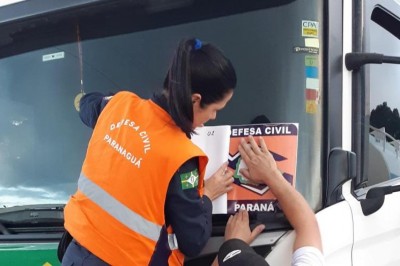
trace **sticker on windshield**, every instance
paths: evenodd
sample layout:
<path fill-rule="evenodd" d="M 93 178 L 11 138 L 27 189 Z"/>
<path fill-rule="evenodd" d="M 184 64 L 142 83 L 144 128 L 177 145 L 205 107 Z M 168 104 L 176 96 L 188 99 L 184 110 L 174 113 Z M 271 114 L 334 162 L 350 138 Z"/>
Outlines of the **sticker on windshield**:
<path fill-rule="evenodd" d="M 317 67 L 318 65 L 318 57 L 314 55 L 306 55 L 305 58 L 305 66 L 312 66 Z"/>
<path fill-rule="evenodd" d="M 303 39 L 305 40 L 305 45 L 306 47 L 310 47 L 319 48 L 320 47 L 319 43 L 319 39 L 317 38 L 307 38 Z"/>
<path fill-rule="evenodd" d="M 304 53 L 315 54 L 319 54 L 319 49 L 314 47 L 308 47 L 297 46 L 293 47 L 293 52 L 298 53 Z"/>
<path fill-rule="evenodd" d="M 318 37 L 319 26 L 319 22 L 315 21 L 306 20 L 302 20 L 302 36 L 305 37 Z"/>
<path fill-rule="evenodd" d="M 313 100 L 306 100 L 306 113 L 313 114 L 317 113 L 317 102 Z"/>
<path fill-rule="evenodd" d="M 65 57 L 65 53 L 63 52 L 56 52 L 58 53 L 47 54 L 42 56 L 42 60 L 43 62 L 55 60 L 59 59 L 63 59 Z"/>

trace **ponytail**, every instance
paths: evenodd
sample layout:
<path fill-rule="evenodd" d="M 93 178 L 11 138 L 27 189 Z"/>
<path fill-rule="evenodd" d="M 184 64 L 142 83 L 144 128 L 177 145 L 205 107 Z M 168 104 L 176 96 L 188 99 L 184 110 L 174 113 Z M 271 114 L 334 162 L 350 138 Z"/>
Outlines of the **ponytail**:
<path fill-rule="evenodd" d="M 193 131 L 192 127 L 193 121 L 193 109 L 191 100 L 192 92 L 190 85 L 191 85 L 190 69 L 190 54 L 193 48 L 193 40 L 182 40 L 178 46 L 174 56 L 166 78 L 167 84 L 163 87 L 167 88 L 168 94 L 168 101 L 169 113 L 179 128 L 180 127 L 185 134 L 189 134 Z"/>
<path fill-rule="evenodd" d="M 179 44 L 176 51 L 164 82 L 164 88 L 167 92 L 168 112 L 178 127 L 189 136 L 193 132 L 193 112 L 192 93 L 198 93 L 202 96 L 200 104 L 201 107 L 222 100 L 226 93 L 232 90 L 236 85 L 236 73 L 230 61 L 222 53 L 219 49 L 210 44 L 203 44 L 199 39 L 183 39 Z"/>

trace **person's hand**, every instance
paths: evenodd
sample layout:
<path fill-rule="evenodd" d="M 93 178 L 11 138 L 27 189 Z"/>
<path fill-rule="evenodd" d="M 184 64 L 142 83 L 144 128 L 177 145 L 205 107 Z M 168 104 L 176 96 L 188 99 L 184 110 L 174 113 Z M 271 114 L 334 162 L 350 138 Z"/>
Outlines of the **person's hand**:
<path fill-rule="evenodd" d="M 239 145 L 239 150 L 241 157 L 244 161 L 247 166 L 247 169 L 241 169 L 240 172 L 244 177 L 248 179 L 252 182 L 259 184 L 267 184 L 268 178 L 273 178 L 276 174 L 280 175 L 280 172 L 272 155 L 268 150 L 263 138 L 259 138 L 259 146 L 253 137 L 249 135 L 247 143 L 243 138 Z"/>
<path fill-rule="evenodd" d="M 227 163 L 224 163 L 209 179 L 205 180 L 204 187 L 204 195 L 205 195 L 211 200 L 213 200 L 226 193 L 232 189 L 232 185 L 233 181 L 234 181 L 233 176 L 234 171 L 228 168 L 227 167 Z"/>
<path fill-rule="evenodd" d="M 234 216 L 230 216 L 227 223 L 225 231 L 225 240 L 236 239 L 240 239 L 249 244 L 265 229 L 265 225 L 261 224 L 257 226 L 251 232 L 249 225 L 249 216 L 247 211 L 240 209 Z"/>

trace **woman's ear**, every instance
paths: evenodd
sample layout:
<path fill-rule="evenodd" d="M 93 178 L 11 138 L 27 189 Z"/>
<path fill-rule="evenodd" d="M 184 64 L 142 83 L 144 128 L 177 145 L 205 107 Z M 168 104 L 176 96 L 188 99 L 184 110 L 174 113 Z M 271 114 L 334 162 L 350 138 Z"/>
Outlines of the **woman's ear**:
<path fill-rule="evenodd" d="M 195 104 L 196 102 L 200 103 L 201 99 L 201 95 L 197 93 L 193 93 L 195 94 L 192 94 L 192 103 Z"/>

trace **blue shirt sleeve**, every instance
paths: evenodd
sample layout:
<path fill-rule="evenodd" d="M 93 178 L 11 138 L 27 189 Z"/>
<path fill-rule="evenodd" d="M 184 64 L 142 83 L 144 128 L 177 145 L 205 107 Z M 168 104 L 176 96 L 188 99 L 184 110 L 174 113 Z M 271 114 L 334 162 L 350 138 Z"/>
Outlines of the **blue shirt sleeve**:
<path fill-rule="evenodd" d="M 186 256 L 191 257 L 198 255 L 204 247 L 211 235 L 212 227 L 212 201 L 206 196 L 200 197 L 196 188 L 183 188 L 180 175 L 198 170 L 198 158 L 194 157 L 183 164 L 173 177 L 169 185 L 166 201 L 165 210 L 167 225 L 171 225 L 177 238 L 179 250 Z"/>
<path fill-rule="evenodd" d="M 101 93 L 95 92 L 92 93 L 88 93 L 83 96 L 80 101 L 80 109 L 79 113 L 81 121 L 87 126 L 91 128 L 94 128 L 97 122 L 97 120 L 101 112 L 109 101 L 103 98 L 106 96 Z"/>

